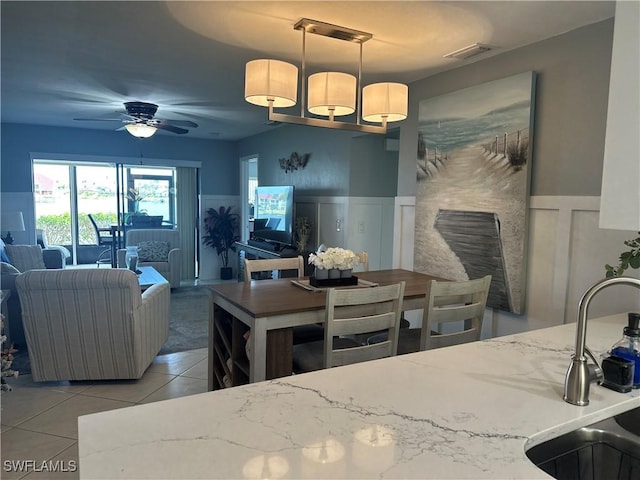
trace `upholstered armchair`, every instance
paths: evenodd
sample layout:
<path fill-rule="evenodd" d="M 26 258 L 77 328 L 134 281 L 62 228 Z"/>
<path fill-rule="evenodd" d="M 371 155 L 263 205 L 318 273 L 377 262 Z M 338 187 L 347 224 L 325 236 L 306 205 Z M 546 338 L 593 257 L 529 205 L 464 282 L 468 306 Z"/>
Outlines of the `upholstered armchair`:
<path fill-rule="evenodd" d="M 35 270 L 22 273 L 15 281 L 22 305 L 22 315 L 28 352 L 34 381 L 70 380 L 137 379 L 141 377 L 167 339 L 169 328 L 170 288 L 166 283 L 153 285 L 142 293 L 136 275 L 127 269 L 67 269 L 63 270 Z"/>
<path fill-rule="evenodd" d="M 15 285 L 16 278 L 23 272 L 34 269 L 59 269 L 65 267 L 65 260 L 63 252 L 56 249 L 42 248 L 38 245 L 5 245 L 0 239 L 0 275 L 0 284 L 2 289 L 12 291 L 7 303 L 8 324 L 5 332 L 8 336 L 8 344 L 13 344 L 18 348 L 24 347 L 25 342 L 20 301 Z"/>
<path fill-rule="evenodd" d="M 138 249 L 138 266 L 153 266 L 170 284 L 171 288 L 175 288 L 180 286 L 181 274 L 181 261 L 180 236 L 178 230 L 166 229 L 133 229 L 126 232 L 126 246 L 136 246 Z M 120 249 L 118 252 L 118 261 L 117 263 L 119 268 L 126 268 L 126 249 Z"/>

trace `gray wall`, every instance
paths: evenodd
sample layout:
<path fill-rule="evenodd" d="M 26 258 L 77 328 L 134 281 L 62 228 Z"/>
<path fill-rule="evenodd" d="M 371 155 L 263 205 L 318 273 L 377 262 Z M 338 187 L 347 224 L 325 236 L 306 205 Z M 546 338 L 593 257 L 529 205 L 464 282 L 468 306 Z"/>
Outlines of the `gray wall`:
<path fill-rule="evenodd" d="M 1 192 L 32 192 L 30 152 L 126 157 L 133 158 L 145 157 L 150 158 L 198 161 L 202 162 L 202 194 L 239 195 L 239 175 L 238 156 L 235 142 L 183 138 L 176 135 L 172 136 L 158 134 L 148 139 L 138 139 L 122 131 L 115 132 L 87 129 L 38 126 L 1 123 Z"/>
<path fill-rule="evenodd" d="M 537 73 L 535 108 L 531 195 L 600 196 L 613 30 L 613 18 L 572 31 L 566 34 L 418 81 L 410 85 L 409 116 L 401 125 L 398 189 L 398 196 L 415 195 L 416 183 L 416 161 L 418 106 L 421 100 L 531 70 Z"/>
<path fill-rule="evenodd" d="M 280 125 L 269 132 L 249 137 L 238 142 L 238 152 L 241 157 L 252 155 L 258 155 L 258 176 L 260 185 L 294 185 L 296 189 L 310 195 L 348 195 L 349 187 L 348 168 L 350 139 L 353 134 L 349 132 L 297 125 Z M 279 165 L 279 158 L 289 158 L 293 151 L 299 154 L 312 153 L 305 169 L 286 173 Z"/>
<path fill-rule="evenodd" d="M 363 134 L 332 129 L 293 125 L 281 125 L 268 132 L 253 136 L 239 141 L 238 150 L 240 157 L 258 155 L 258 177 L 261 185 L 294 185 L 297 191 L 306 195 L 394 197 L 396 193 L 397 177 L 397 152 L 385 152 L 384 135 Z M 312 153 L 305 169 L 285 173 L 279 166 L 279 158 L 289 158 L 293 151 L 299 154 Z"/>
<path fill-rule="evenodd" d="M 353 139 L 351 147 L 350 176 L 350 184 L 349 195 L 357 197 L 395 197 L 396 193 L 398 172 L 398 152 L 386 152 L 385 147 L 385 137 L 382 135 L 368 134 Z"/>

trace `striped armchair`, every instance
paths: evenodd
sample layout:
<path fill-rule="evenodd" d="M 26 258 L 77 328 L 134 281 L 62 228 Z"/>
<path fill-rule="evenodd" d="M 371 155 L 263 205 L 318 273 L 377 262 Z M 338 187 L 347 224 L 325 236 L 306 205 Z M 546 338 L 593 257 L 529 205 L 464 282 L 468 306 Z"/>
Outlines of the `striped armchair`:
<path fill-rule="evenodd" d="M 153 266 L 170 284 L 171 288 L 176 288 L 180 286 L 181 276 L 181 261 L 180 238 L 179 231 L 174 229 L 132 229 L 126 232 L 126 246 L 138 246 L 142 242 L 166 242 L 168 245 L 168 257 L 161 259 L 156 259 L 149 261 L 139 256 L 138 266 Z M 126 268 L 126 249 L 120 249 L 118 252 L 117 264 L 119 268 Z"/>
<path fill-rule="evenodd" d="M 135 379 L 141 377 L 167 339 L 169 328 L 170 287 L 166 284 L 153 285 L 142 294 L 136 275 L 127 269 L 67 269 L 63 270 L 34 270 L 23 273 L 15 280 L 22 306 L 22 315 L 28 352 L 34 381 L 71 380 Z"/>

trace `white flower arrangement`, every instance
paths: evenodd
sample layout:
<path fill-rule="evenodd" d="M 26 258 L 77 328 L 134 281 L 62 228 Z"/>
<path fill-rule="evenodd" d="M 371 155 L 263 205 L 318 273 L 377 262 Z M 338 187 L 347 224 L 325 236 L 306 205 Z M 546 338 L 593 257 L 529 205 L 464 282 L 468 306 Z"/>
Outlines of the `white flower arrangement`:
<path fill-rule="evenodd" d="M 322 269 L 334 269 L 347 270 L 352 269 L 358 265 L 359 261 L 358 257 L 353 251 L 337 247 L 331 247 L 326 250 L 315 253 L 311 253 L 309 256 L 308 263 L 313 265 L 317 268 Z"/>

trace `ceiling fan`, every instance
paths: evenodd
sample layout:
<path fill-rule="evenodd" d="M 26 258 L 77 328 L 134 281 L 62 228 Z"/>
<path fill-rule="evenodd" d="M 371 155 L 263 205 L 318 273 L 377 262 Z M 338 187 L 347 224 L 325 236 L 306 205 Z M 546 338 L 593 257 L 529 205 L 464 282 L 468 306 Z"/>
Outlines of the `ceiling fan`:
<path fill-rule="evenodd" d="M 151 136 L 159 129 L 166 130 L 178 134 L 184 134 L 189 133 L 187 129 L 182 127 L 198 128 L 198 126 L 195 122 L 184 120 L 171 120 L 154 118 L 158 108 L 156 104 L 134 101 L 136 102 L 124 102 L 126 112 L 116 112 L 122 117 L 118 118 L 76 118 L 73 120 L 86 121 L 116 121 L 124 124 L 119 130 L 125 129 L 134 136 L 141 138 L 147 138 Z"/>

